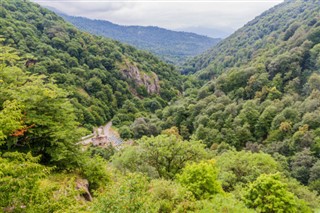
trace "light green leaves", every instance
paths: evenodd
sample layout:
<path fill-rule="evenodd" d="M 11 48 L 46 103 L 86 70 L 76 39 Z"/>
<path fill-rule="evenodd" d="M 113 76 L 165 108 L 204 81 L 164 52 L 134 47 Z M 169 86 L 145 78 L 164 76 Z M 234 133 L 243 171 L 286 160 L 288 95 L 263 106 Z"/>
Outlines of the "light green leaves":
<path fill-rule="evenodd" d="M 215 165 L 214 159 L 209 161 L 203 161 L 196 163 L 189 164 L 183 169 L 181 174 L 177 176 L 177 181 L 187 188 L 188 190 L 192 192 L 197 199 L 206 199 L 215 194 L 224 193 L 220 183 L 217 179 L 218 171 Z"/>
<path fill-rule="evenodd" d="M 270 175 L 263 174 L 255 181 L 250 185 L 248 190 L 245 196 L 245 202 L 247 206 L 251 208 L 255 208 L 259 212 L 299 212 L 298 208 L 302 209 L 300 205 L 304 205 L 295 195 L 287 190 L 287 185 L 281 181 L 281 177 L 279 173 L 275 174 L 268 174 Z M 310 210 L 305 206 L 303 212 L 310 212 Z"/>
<path fill-rule="evenodd" d="M 7 101 L 3 103 L 3 110 L 0 111 L 0 145 L 4 144 L 6 139 L 10 136 L 18 136 L 19 134 L 18 130 L 23 131 L 23 130 L 24 125 L 22 119 L 23 118 L 22 109 L 21 111 L 22 106 L 15 100 L 13 101 Z"/>

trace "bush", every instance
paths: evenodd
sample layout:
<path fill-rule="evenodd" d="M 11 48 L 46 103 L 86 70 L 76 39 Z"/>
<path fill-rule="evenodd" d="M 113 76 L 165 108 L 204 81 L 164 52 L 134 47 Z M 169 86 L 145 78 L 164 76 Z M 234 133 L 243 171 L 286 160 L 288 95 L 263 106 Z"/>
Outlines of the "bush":
<path fill-rule="evenodd" d="M 123 139 L 128 139 L 132 138 L 134 134 L 128 126 L 123 126 L 119 129 L 120 137 Z"/>
<path fill-rule="evenodd" d="M 5 208 L 13 208 L 16 212 L 28 205 L 33 195 L 32 191 L 37 184 L 39 180 L 45 177 L 49 173 L 50 169 L 38 163 L 40 159 L 39 157 L 34 157 L 29 153 L 27 154 L 15 152 L 8 152 L 1 154 L 0 161 L 0 207 Z"/>
<path fill-rule="evenodd" d="M 118 181 L 113 184 L 108 186 L 106 191 L 102 194 L 99 197 L 93 204 L 93 212 L 99 213 L 110 212 L 152 212 L 153 206 L 150 202 L 150 198 L 147 194 L 148 184 L 146 177 L 138 174 L 128 174 L 127 176 L 118 178 Z"/>
<path fill-rule="evenodd" d="M 219 194 L 223 192 L 221 185 L 217 179 L 218 171 L 215 165 L 215 161 L 211 160 L 209 161 L 203 161 L 196 163 L 189 164 L 183 169 L 181 174 L 177 175 L 177 181 L 180 183 L 190 191 L 192 192 L 194 196 L 198 199 L 205 199 L 210 197 L 215 194 Z"/>
<path fill-rule="evenodd" d="M 260 175 L 264 173 L 274 173 L 282 170 L 280 166 L 270 155 L 263 153 L 254 153 L 242 151 L 241 152 L 229 151 L 224 153 L 217 157 L 217 166 L 220 171 L 219 175 L 219 179 L 222 183 L 222 185 L 225 191 L 233 191 L 237 185 L 242 187 L 246 184 L 255 180 Z"/>
<path fill-rule="evenodd" d="M 101 187 L 105 188 L 107 184 L 110 180 L 110 176 L 108 172 L 107 171 L 107 163 L 102 157 L 98 156 L 94 156 L 93 158 L 88 157 L 84 157 L 82 160 L 81 170 L 84 176 L 84 177 L 88 179 L 90 185 L 90 189 L 95 190 Z"/>
<path fill-rule="evenodd" d="M 155 179 L 157 180 L 152 180 L 150 184 L 149 191 L 151 199 L 151 202 L 153 202 L 156 208 L 156 212 L 169 213 L 174 212 L 177 208 L 181 208 L 183 206 L 187 204 L 191 204 L 194 200 L 194 197 L 191 192 L 190 192 L 179 184 L 172 181 L 165 180 L 161 179 Z"/>
<path fill-rule="evenodd" d="M 298 212 L 298 209 L 303 210 L 302 212 L 311 212 L 310 210 L 302 200 L 300 200 L 292 193 L 287 190 L 287 185 L 281 181 L 281 177 L 279 173 L 275 174 L 268 174 L 270 175 L 264 174 L 260 175 L 254 182 L 250 184 L 246 194 L 245 195 L 244 200 L 246 204 L 249 208 L 253 208 L 260 212 Z"/>

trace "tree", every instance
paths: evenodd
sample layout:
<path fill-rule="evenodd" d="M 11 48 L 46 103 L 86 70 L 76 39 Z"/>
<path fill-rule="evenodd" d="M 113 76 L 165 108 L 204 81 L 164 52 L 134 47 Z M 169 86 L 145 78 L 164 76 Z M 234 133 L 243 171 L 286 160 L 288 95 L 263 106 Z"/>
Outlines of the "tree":
<path fill-rule="evenodd" d="M 309 181 L 313 181 L 318 180 L 320 179 L 320 160 L 317 160 L 317 161 L 312 167 L 310 170 L 310 177 Z"/>
<path fill-rule="evenodd" d="M 30 75 L 26 73 L 21 69 L 10 64 L 18 63 L 19 58 L 12 48 L 0 46 L 4 49 L 4 53 L 0 57 L 4 63 L 0 65 L 0 127 L 2 127 L 0 133 L 0 145 L 2 149 L 11 149 L 27 151 L 31 151 L 34 156 L 41 155 L 41 161 L 45 163 L 54 163 L 60 166 L 73 166 L 77 164 L 77 154 L 79 150 L 75 143 L 79 138 L 82 132 L 78 127 L 73 107 L 67 98 L 67 93 L 63 90 L 57 87 L 50 79 L 46 79 L 44 76 Z"/>
<path fill-rule="evenodd" d="M 109 185 L 106 191 L 102 194 L 99 197 L 93 204 L 93 211 L 98 213 L 109 212 L 151 212 L 152 207 L 152 203 L 150 203 L 150 198 L 147 194 L 148 181 L 147 178 L 141 175 L 133 173 L 123 177 L 119 180 L 113 184 Z"/>
<path fill-rule="evenodd" d="M 289 191 L 296 195 L 298 198 L 306 202 L 306 203 L 310 208 L 315 209 L 319 209 L 320 205 L 320 198 L 317 193 L 311 186 L 306 186 L 294 178 L 290 177 L 287 177 L 282 179 L 282 182 L 286 183 L 288 187 L 287 187 Z M 300 205 L 299 210 L 299 212 L 305 212 L 301 210 L 304 208 L 304 205 Z"/>
<path fill-rule="evenodd" d="M 155 179 L 153 180 L 152 180 L 149 187 L 150 187 L 149 193 L 151 198 L 151 202 L 153 202 L 156 207 L 156 212 L 168 213 L 175 212 L 180 212 L 182 211 L 177 211 L 177 208 L 180 209 L 186 210 L 186 207 L 193 204 L 194 198 L 193 194 L 184 187 L 182 186 L 178 183 L 168 180 L 159 179 Z"/>
<path fill-rule="evenodd" d="M 171 135 L 160 135 L 156 137 L 144 137 L 137 141 L 137 145 L 126 147 L 116 154 L 115 155 L 112 160 L 113 164 L 122 171 L 142 172 L 147 174 L 152 177 L 158 177 L 168 179 L 173 179 L 178 172 L 189 162 L 201 160 L 206 157 L 207 153 L 204 149 L 204 145 L 200 142 L 192 139 L 189 141 L 183 141 L 181 136 Z"/>
<path fill-rule="evenodd" d="M 188 190 L 192 192 L 196 199 L 206 199 L 212 196 L 212 195 L 224 193 L 221 185 L 217 179 L 218 171 L 215 165 L 214 159 L 209 161 L 203 161 L 196 163 L 187 164 L 185 168 L 182 169 L 182 173 L 177 175 L 177 181 L 187 188 Z"/>
<path fill-rule="evenodd" d="M 156 137 L 144 137 L 136 142 L 145 150 L 145 158 L 147 163 L 151 166 L 155 168 L 161 178 L 173 179 L 176 174 L 184 167 L 187 162 L 197 161 L 202 159 L 207 155 L 204 149 L 204 145 L 200 141 L 196 141 L 192 139 L 189 141 L 183 141 L 180 137 L 176 137 L 175 135 L 160 135 Z"/>
<path fill-rule="evenodd" d="M 118 152 L 112 157 L 112 165 L 124 173 L 127 173 L 128 171 L 132 172 L 141 173 L 145 174 L 152 178 L 158 178 L 159 176 L 158 172 L 155 169 L 155 168 L 150 165 L 146 161 L 145 150 L 141 148 L 141 147 L 137 145 L 132 145 L 134 146 L 127 146 L 122 149 Z"/>
<path fill-rule="evenodd" d="M 139 117 L 138 119 L 137 117 L 130 127 L 132 133 L 135 138 L 140 138 L 143 136 L 149 136 L 159 134 L 160 130 L 160 128 L 153 123 L 152 123 L 150 119 L 142 117 Z"/>
<path fill-rule="evenodd" d="M 316 159 L 312 154 L 310 150 L 311 149 L 304 149 L 303 151 L 299 152 L 298 152 L 291 158 L 291 162 L 290 164 L 291 168 L 291 172 L 292 176 L 298 180 L 302 183 L 306 185 L 308 183 L 310 176 L 310 170 L 316 161 Z"/>
<path fill-rule="evenodd" d="M 193 207 L 194 212 L 201 213 L 206 213 L 210 212 L 215 213 L 240 213 L 238 212 L 245 213 L 252 213 L 256 212 L 252 209 L 247 208 L 243 202 L 237 199 L 233 196 L 231 194 L 227 195 L 221 194 L 216 194 L 209 200 L 201 200 L 193 203 L 192 207 Z"/>
<path fill-rule="evenodd" d="M 243 125 L 246 123 L 250 124 L 249 125 L 249 128 L 252 133 L 254 132 L 254 127 L 258 119 L 260 114 L 259 113 L 257 105 L 254 101 L 249 101 L 245 102 L 237 118 L 239 119 L 242 125 Z"/>
<path fill-rule="evenodd" d="M 292 193 L 287 190 L 287 185 L 281 182 L 281 178 L 279 173 L 274 174 L 263 174 L 258 177 L 254 182 L 250 184 L 246 193 L 244 197 L 245 204 L 250 208 L 254 208 L 258 212 L 298 212 L 298 205 L 296 202 L 298 199 Z"/>
<path fill-rule="evenodd" d="M 128 139 L 133 137 L 133 133 L 134 134 L 128 126 L 123 126 L 119 129 L 120 137 L 123 139 Z"/>
<path fill-rule="evenodd" d="M 30 152 L 27 154 L 15 152 L 7 152 L 0 155 L 0 197 L 1 195 L 0 204 L 0 208 L 9 207 L 14 207 L 16 211 L 29 203 L 33 195 L 32 193 L 33 189 L 37 183 L 37 181 L 49 174 L 49 169 L 39 164 L 39 157 L 33 157 Z"/>
<path fill-rule="evenodd" d="M 311 90 L 320 90 L 320 75 L 316 73 L 314 73 L 309 77 L 308 82 L 308 86 L 309 86 Z M 320 45 L 318 45 L 319 46 L 320 48 Z"/>
<path fill-rule="evenodd" d="M 255 126 L 255 134 L 259 137 L 265 138 L 267 135 L 270 129 L 272 121 L 276 115 L 279 109 L 274 106 L 275 105 L 271 105 L 267 107 L 266 107 L 260 116 Z"/>
<path fill-rule="evenodd" d="M 238 186 L 242 186 L 246 184 L 255 180 L 260 175 L 264 173 L 274 173 L 281 170 L 280 166 L 270 155 L 263 153 L 254 153 L 242 151 L 240 152 L 231 151 L 227 151 L 217 157 L 217 166 L 220 171 L 219 175 L 219 179 L 222 183 L 222 185 L 225 191 L 232 191 Z"/>
<path fill-rule="evenodd" d="M 103 158 L 104 160 L 109 161 L 110 159 L 117 151 L 116 147 L 115 147 L 111 144 L 110 143 L 107 147 L 91 146 L 87 150 L 90 155 L 90 157 L 99 156 Z"/>
<path fill-rule="evenodd" d="M 317 160 L 317 161 L 312 167 L 310 170 L 310 173 L 309 184 L 312 189 L 318 191 L 316 192 L 320 193 L 320 160 Z"/>
<path fill-rule="evenodd" d="M 162 108 L 162 107 L 158 100 L 154 99 L 145 99 L 143 103 L 144 107 L 149 110 L 149 111 L 153 113 L 157 110 Z"/>
<path fill-rule="evenodd" d="M 2 109 L 0 112 L 0 145 L 5 144 L 6 140 L 10 140 L 10 135 L 14 133 L 16 130 L 25 128 L 22 123 L 22 118 L 23 116 L 21 107 L 19 103 L 15 100 L 13 101 L 5 101 L 3 104 Z"/>

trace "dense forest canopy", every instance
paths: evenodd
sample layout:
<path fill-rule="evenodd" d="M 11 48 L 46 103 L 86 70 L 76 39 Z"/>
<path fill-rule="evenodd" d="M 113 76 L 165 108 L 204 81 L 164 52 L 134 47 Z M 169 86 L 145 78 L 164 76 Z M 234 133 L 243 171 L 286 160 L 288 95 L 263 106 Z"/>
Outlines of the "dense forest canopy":
<path fill-rule="evenodd" d="M 227 212 L 317 212 L 320 208 L 320 48 L 320 3 L 314 0 L 301 0 L 286 1 L 264 13 L 223 41 L 216 47 L 191 61 L 185 71 L 192 74 L 184 77 L 171 65 L 165 63 L 150 54 L 115 41 L 81 32 L 50 11 L 28 1 L 16 0 L 2 0 L 0 14 L 0 183 L 0 210 L 5 212 Z M 90 130 L 111 120 L 122 138 L 128 141 L 120 146 L 82 145 L 77 142 Z"/>
<path fill-rule="evenodd" d="M 80 123 L 89 128 L 102 124 L 109 120 L 125 105 L 130 105 L 133 101 L 136 106 L 140 105 L 139 112 L 144 115 L 153 110 L 153 106 L 158 109 L 166 106 L 167 102 L 180 93 L 182 78 L 173 66 L 166 64 L 147 52 L 139 51 L 132 47 L 121 43 L 79 31 L 74 27 L 52 12 L 35 4 L 23 1 L 2 1 L 0 34 L 6 38 L 3 45 L 9 45 L 19 50 L 26 62 L 26 70 L 35 74 L 41 74 L 52 77 L 58 85 L 68 91 L 71 102 L 76 108 L 76 113 Z M 135 117 L 121 119 L 123 120 L 131 120 Z M 145 97 L 146 101 L 142 101 Z"/>
<path fill-rule="evenodd" d="M 204 79 L 209 79 L 216 75 L 234 67 L 246 66 L 254 61 L 263 63 L 272 57 L 286 53 L 299 46 L 306 40 L 310 30 L 313 30 L 318 27 L 319 12 L 318 10 L 319 2 L 310 0 L 304 1 L 287 0 L 285 3 L 278 5 L 263 13 L 228 37 L 221 42 L 215 47 L 208 51 L 194 58 L 187 63 L 185 72 L 193 73 L 202 70 L 199 74 L 202 74 Z"/>
<path fill-rule="evenodd" d="M 180 127 L 180 131 L 188 129 L 189 134 L 194 133 L 211 146 L 214 141 L 219 143 L 226 142 L 234 146 L 238 149 L 242 149 L 249 142 L 258 146 L 275 146 L 275 143 L 284 143 L 299 131 L 311 132 L 316 133 L 319 126 L 317 120 L 319 89 L 318 85 L 319 77 L 319 48 L 320 18 L 318 13 L 320 6 L 317 1 L 288 1 L 273 8 L 255 19 L 226 39 L 210 52 L 203 55 L 203 59 L 210 55 L 211 61 L 208 66 L 199 71 L 184 84 L 187 88 L 184 93 L 185 97 L 161 112 L 166 124 Z M 203 85 L 199 90 L 193 88 L 192 83 L 198 79 Z M 319 146 L 315 144 L 301 145 L 300 149 Z M 206 134 L 213 131 L 218 134 Z M 196 62 L 201 63 L 202 58 Z M 313 139 L 310 143 L 316 143 Z M 200 67 L 206 66 L 203 63 Z M 297 149 L 296 145 L 292 146 Z"/>
<path fill-rule="evenodd" d="M 190 62 L 192 69 L 199 70 L 184 84 L 192 85 L 197 80 L 203 84 L 198 90 L 191 86 L 184 91 L 185 97 L 166 108 L 159 115 L 167 127 L 177 126 L 181 135 L 187 138 L 191 135 L 203 141 L 210 149 L 219 150 L 221 146 L 233 147 L 237 150 L 249 150 L 253 152 L 266 152 L 277 158 L 283 158 L 291 175 L 302 183 L 318 191 L 319 177 L 315 178 L 310 174 L 318 164 L 320 152 L 319 134 L 320 128 L 319 117 L 320 83 L 320 39 L 320 5 L 318 1 L 307 0 L 309 1 L 288 1 L 275 7 L 259 16 L 208 52 Z"/>

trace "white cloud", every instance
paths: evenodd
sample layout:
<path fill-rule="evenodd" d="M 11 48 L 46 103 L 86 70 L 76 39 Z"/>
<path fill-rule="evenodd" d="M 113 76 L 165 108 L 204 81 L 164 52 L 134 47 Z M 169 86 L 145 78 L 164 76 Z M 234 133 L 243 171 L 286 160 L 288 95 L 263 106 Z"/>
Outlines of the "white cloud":
<path fill-rule="evenodd" d="M 197 1 L 193 0 L 134 0 L 130 1 L 126 0 L 32 0 L 40 4 L 53 7 L 69 15 L 80 16 L 96 19 L 108 20 L 117 24 L 128 25 L 157 26 L 172 29 L 193 29 L 194 32 L 198 29 L 211 29 L 217 31 L 223 31 L 229 33 L 239 28 L 264 11 L 283 1 L 281 0 L 224 0 L 201 0 Z"/>

